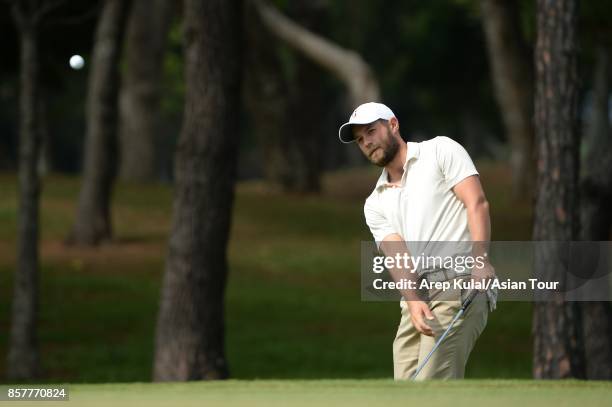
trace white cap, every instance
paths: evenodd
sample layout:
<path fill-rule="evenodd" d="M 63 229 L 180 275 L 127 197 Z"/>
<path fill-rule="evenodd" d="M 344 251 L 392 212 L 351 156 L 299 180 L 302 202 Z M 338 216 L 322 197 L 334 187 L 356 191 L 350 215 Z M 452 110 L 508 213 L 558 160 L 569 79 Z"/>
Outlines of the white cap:
<path fill-rule="evenodd" d="M 349 121 L 341 126 L 339 130 L 339 138 L 342 143 L 350 143 L 355 141 L 352 133 L 351 124 L 368 124 L 380 119 L 389 120 L 395 116 L 391 109 L 382 103 L 370 102 L 361 105 L 356 108 L 351 115 Z"/>

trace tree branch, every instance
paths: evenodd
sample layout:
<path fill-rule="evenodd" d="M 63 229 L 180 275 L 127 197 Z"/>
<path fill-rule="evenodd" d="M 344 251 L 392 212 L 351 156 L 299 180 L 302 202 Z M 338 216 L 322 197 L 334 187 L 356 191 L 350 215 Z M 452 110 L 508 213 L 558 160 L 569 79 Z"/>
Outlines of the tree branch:
<path fill-rule="evenodd" d="M 354 51 L 345 49 L 318 35 L 300 26 L 285 16 L 267 2 L 263 0 L 251 0 L 260 15 L 265 26 L 276 36 L 321 66 L 327 69 L 348 87 L 352 104 L 355 106 L 365 102 L 379 100 L 380 92 L 378 83 L 368 64 Z"/>

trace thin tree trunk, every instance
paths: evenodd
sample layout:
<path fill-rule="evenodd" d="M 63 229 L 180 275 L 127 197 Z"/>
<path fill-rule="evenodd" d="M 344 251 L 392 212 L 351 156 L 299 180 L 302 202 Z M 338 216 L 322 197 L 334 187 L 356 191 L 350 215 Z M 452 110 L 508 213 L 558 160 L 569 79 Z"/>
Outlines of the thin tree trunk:
<path fill-rule="evenodd" d="M 287 114 L 291 119 L 286 125 L 285 132 L 286 148 L 291 166 L 291 175 L 285 182 L 284 189 L 289 192 L 306 193 L 316 193 L 320 191 L 321 183 L 321 168 L 322 164 L 321 149 L 324 133 L 322 123 L 326 113 L 323 86 L 321 78 L 324 73 L 316 63 L 300 53 L 295 56 L 296 62 L 295 75 L 292 79 L 292 83 Z M 318 1 L 308 0 L 298 0 L 290 3 L 290 8 L 298 24 L 308 30 L 321 31 L 325 18 L 325 9 Z"/>
<path fill-rule="evenodd" d="M 38 297 L 38 277 L 39 261 L 38 252 L 39 230 L 39 199 L 41 186 L 37 168 L 40 146 L 40 135 L 37 120 L 37 98 L 39 90 L 38 73 L 38 58 L 37 25 L 26 11 L 19 10 L 20 6 L 15 4 L 14 11 L 20 34 L 21 71 L 20 82 L 20 134 L 19 157 L 19 200 L 17 269 L 15 273 L 7 372 L 7 377 L 12 380 L 26 380 L 36 378 L 40 373 L 39 353 L 37 335 Z"/>
<path fill-rule="evenodd" d="M 525 199 L 530 200 L 533 192 L 532 175 L 535 171 L 534 142 L 534 134 L 532 118 L 533 112 L 533 86 L 532 63 L 524 44 L 520 27 L 519 2 L 515 0 L 483 0 L 481 4 L 483 25 L 488 47 L 488 52 L 496 98 L 500 108 L 511 150 L 510 163 L 512 171 L 512 193 L 515 199 Z"/>
<path fill-rule="evenodd" d="M 577 101 L 578 97 L 577 56 L 577 0 L 560 0 L 553 2 L 546 0 L 537 0 L 537 39 L 535 62 L 537 75 L 536 82 L 535 116 L 537 148 L 537 188 L 535 208 L 534 241 L 559 241 L 558 244 L 538 244 L 535 256 L 536 275 L 538 279 L 561 282 L 562 291 L 566 286 L 565 274 L 569 264 L 568 259 L 561 256 L 565 242 L 577 240 L 579 231 L 578 185 L 579 167 L 578 155 L 579 143 Z M 555 293 L 548 300 L 534 303 L 533 322 L 534 345 L 533 360 L 533 374 L 535 378 L 555 378 L 584 377 L 584 358 L 579 303 L 565 301 L 563 293 Z"/>
<path fill-rule="evenodd" d="M 130 13 L 126 36 L 125 55 L 126 59 L 125 76 L 120 97 L 120 124 L 121 156 L 120 175 L 122 179 L 132 181 L 153 181 L 157 175 L 156 142 L 158 137 L 160 106 L 161 81 L 163 70 L 163 58 L 175 4 L 173 0 L 135 0 Z"/>
<path fill-rule="evenodd" d="M 47 106 L 47 95 L 42 85 L 37 100 L 38 127 L 40 142 L 40 150 L 37 167 L 39 175 L 42 177 L 48 174 L 52 169 L 52 162 L 51 145 L 49 129 Z"/>
<path fill-rule="evenodd" d="M 78 201 L 76 221 L 68 241 L 73 244 L 90 246 L 111 238 L 112 234 L 110 206 L 111 202 L 112 188 L 116 174 L 118 95 L 120 77 L 118 65 L 129 3 L 129 0 L 106 0 L 102 12 L 96 31 L 92 63 L 92 69 L 89 80 L 87 107 L 87 125 L 84 156 L 84 168 L 81 188 Z"/>
<path fill-rule="evenodd" d="M 227 274 L 227 256 L 226 252 L 230 229 L 238 148 L 240 100 L 241 46 L 241 2 L 237 0 L 184 0 L 185 30 L 186 104 L 182 133 L 177 148 L 174 212 L 157 326 L 154 374 L 155 381 L 217 379 L 227 378 L 228 370 L 224 347 L 224 297 Z"/>
<path fill-rule="evenodd" d="M 596 65 L 594 83 L 593 115 L 588 127 L 587 138 L 583 141 L 586 145 L 586 152 L 582 169 L 582 180 L 581 211 L 582 215 L 581 232 L 585 240 L 609 240 L 612 223 L 612 214 L 609 209 L 609 204 L 612 198 L 612 135 L 610 128 L 608 111 L 609 107 L 608 99 L 609 95 L 609 51 L 601 46 L 596 52 Z"/>
<path fill-rule="evenodd" d="M 250 42 L 248 61 L 246 72 L 247 84 L 247 103 L 257 136 L 263 151 L 264 171 L 267 179 L 285 192 L 310 193 L 320 191 L 321 162 L 320 149 L 322 143 L 321 121 L 325 114 L 320 68 L 316 64 L 299 53 L 291 57 L 296 59 L 294 75 L 290 77 L 283 68 L 277 49 L 279 42 L 266 28 L 254 3 L 249 2 L 246 24 L 249 34 L 247 38 Z M 291 3 L 297 22 L 310 30 L 321 24 L 325 12 L 316 2 L 308 1 Z"/>
<path fill-rule="evenodd" d="M 610 131 L 609 116 L 609 51 L 601 45 L 596 52 L 596 66 L 594 78 L 594 93 L 593 114 L 586 140 L 587 153 L 582 165 L 581 196 L 581 239 L 589 241 L 609 241 L 612 224 L 612 216 L 609 205 L 612 200 L 612 135 Z M 586 362 L 586 378 L 596 380 L 612 380 L 612 309 L 609 302 L 585 302 L 581 303 Z M 603 291 L 600 295 L 604 298 L 609 295 L 609 287 L 603 285 L 597 289 Z M 601 260 L 609 261 L 608 257 Z M 607 252 L 600 255 L 606 256 Z"/>
<path fill-rule="evenodd" d="M 245 89 L 244 97 L 250 121 L 250 128 L 254 133 L 261 152 L 264 176 L 269 183 L 282 189 L 290 181 L 292 169 L 292 163 L 286 151 L 286 125 L 288 98 L 288 86 L 280 57 L 278 53 L 279 41 L 266 30 L 257 11 L 252 2 L 246 2 L 245 7 L 245 38 L 248 44 L 246 48 L 246 63 L 244 67 Z"/>

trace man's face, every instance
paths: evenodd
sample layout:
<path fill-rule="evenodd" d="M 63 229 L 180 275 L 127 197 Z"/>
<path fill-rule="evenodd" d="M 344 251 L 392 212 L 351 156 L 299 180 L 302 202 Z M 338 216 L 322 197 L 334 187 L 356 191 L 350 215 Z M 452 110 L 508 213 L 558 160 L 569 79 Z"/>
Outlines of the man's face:
<path fill-rule="evenodd" d="M 368 160 L 379 167 L 383 167 L 393 160 L 399 149 L 399 143 L 397 139 L 393 134 L 391 129 L 390 122 L 383 120 L 379 120 L 372 123 L 363 125 L 353 125 L 352 129 L 354 137 L 359 147 Z"/>

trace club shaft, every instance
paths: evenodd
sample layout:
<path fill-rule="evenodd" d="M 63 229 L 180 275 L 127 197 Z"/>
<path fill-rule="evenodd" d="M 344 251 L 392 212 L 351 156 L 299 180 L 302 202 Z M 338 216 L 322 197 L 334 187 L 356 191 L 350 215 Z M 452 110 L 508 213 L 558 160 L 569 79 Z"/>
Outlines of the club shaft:
<path fill-rule="evenodd" d="M 442 335 L 436 342 L 434 346 L 427 356 L 421 364 L 417 369 L 411 379 L 414 380 L 418 375 L 427 363 L 433 354 L 448 334 L 457 320 L 464 312 L 463 308 L 458 311 L 458 312 L 453 319 L 449 325 L 449 326 Z"/>
<path fill-rule="evenodd" d="M 451 322 L 448 327 L 442 335 L 436 342 L 434 346 L 427 356 L 417 369 L 411 378 L 411 380 L 415 380 L 418 375 L 427 363 L 433 354 L 445 338 L 449 333 L 455 323 L 461 316 L 469 306 L 478 293 L 478 290 L 473 290 L 468 296 L 455 316 Z"/>

